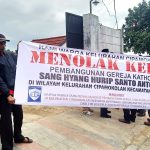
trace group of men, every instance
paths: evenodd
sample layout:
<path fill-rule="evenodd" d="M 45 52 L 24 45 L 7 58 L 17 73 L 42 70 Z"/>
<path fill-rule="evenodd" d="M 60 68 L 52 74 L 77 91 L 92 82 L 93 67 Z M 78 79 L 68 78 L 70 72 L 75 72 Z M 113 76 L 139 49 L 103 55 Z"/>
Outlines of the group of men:
<path fill-rule="evenodd" d="M 6 46 L 6 42 L 10 42 L 9 41 L 3 34 L 0 34 L 0 133 L 2 146 L 2 150 L 13 150 L 13 143 L 31 143 L 34 141 L 28 137 L 24 137 L 22 134 L 21 128 L 22 128 L 23 117 L 23 113 L 22 106 L 20 105 L 15 105 L 14 91 L 15 79 L 16 71 L 17 59 L 17 55 L 12 52 L 8 51 L 5 51 Z M 11 115 L 13 114 L 13 127 L 12 124 L 12 119 Z"/>
<path fill-rule="evenodd" d="M 131 122 L 135 122 L 136 117 L 137 109 L 123 109 L 124 114 L 124 118 L 118 119 L 120 122 L 130 124 Z M 110 118 L 112 117 L 108 114 L 112 112 L 107 109 L 109 108 L 100 108 L 100 117 L 106 118 Z M 84 107 L 83 112 L 85 113 L 83 114 L 88 114 L 93 113 L 93 110 L 88 107 Z M 148 110 L 149 117 L 146 122 L 144 122 L 145 125 L 150 126 L 150 110 Z M 143 113 L 144 115 L 146 110 L 141 109 L 140 112 L 142 113 L 139 113 L 139 116 L 143 116 Z M 109 49 L 103 49 L 102 52 L 109 53 Z"/>

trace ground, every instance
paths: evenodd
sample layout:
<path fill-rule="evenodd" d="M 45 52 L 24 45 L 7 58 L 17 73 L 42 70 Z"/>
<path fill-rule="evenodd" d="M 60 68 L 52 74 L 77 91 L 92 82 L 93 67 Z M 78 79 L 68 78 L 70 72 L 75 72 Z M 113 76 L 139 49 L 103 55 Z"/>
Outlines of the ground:
<path fill-rule="evenodd" d="M 14 150 L 74 150 L 150 150 L 150 127 L 143 124 L 144 121 L 146 121 L 147 116 L 143 117 L 137 117 L 136 122 L 131 124 L 125 124 L 118 121 L 118 118 L 122 118 L 123 114 L 122 109 L 111 109 L 111 114 L 112 118 L 108 119 L 99 117 L 99 108 L 94 108 L 94 113 L 92 116 L 84 115 L 82 113 L 82 108 L 76 107 L 56 107 L 34 106 L 23 106 L 24 114 L 23 135 L 28 136 L 35 141 L 31 144 L 20 144 L 14 145 Z"/>

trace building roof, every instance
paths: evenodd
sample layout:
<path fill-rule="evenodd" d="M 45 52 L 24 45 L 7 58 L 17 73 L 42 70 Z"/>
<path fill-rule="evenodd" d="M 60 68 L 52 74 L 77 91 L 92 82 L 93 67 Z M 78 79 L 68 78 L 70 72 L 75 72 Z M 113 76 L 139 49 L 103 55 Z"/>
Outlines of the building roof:
<path fill-rule="evenodd" d="M 32 40 L 32 42 L 46 44 L 51 45 L 62 46 L 66 41 L 66 36 L 60 36 L 58 37 L 53 37 L 49 38 L 37 39 Z"/>

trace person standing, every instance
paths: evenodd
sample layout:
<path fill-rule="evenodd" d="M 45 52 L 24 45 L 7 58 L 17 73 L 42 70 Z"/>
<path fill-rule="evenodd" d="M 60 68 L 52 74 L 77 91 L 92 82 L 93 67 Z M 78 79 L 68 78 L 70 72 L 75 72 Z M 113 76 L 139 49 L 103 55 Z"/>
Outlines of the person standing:
<path fill-rule="evenodd" d="M 131 122 L 135 122 L 136 116 L 136 114 L 137 110 L 135 109 L 123 109 L 124 115 L 124 119 L 119 119 L 120 122 L 130 124 Z"/>
<path fill-rule="evenodd" d="M 12 125 L 11 112 L 13 112 L 14 120 L 14 139 L 15 143 L 32 143 L 33 141 L 27 137 L 25 137 L 21 135 L 21 131 L 23 115 L 22 107 L 19 105 L 14 105 L 15 103 L 15 98 L 13 97 L 15 81 L 16 70 L 17 58 L 17 54 L 16 56 L 13 52 L 7 51 L 5 51 L 6 43 L 6 42 L 10 41 L 2 34 L 0 34 L 0 103 L 1 123 L 1 136 L 2 150 L 12 150 L 13 148 L 13 132 Z"/>

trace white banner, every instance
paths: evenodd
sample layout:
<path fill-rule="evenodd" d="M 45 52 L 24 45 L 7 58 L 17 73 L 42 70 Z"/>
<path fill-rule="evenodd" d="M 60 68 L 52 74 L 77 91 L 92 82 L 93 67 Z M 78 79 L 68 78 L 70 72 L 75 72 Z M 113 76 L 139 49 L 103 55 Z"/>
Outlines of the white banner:
<path fill-rule="evenodd" d="M 112 53 L 96 53 L 89 51 L 76 49 L 64 48 L 60 47 L 34 43 L 30 42 L 21 42 L 19 45 L 15 89 L 16 104 L 40 105 L 61 106 L 100 107 L 123 108 L 150 109 L 150 57 L 140 57 L 136 56 L 124 55 Z"/>

